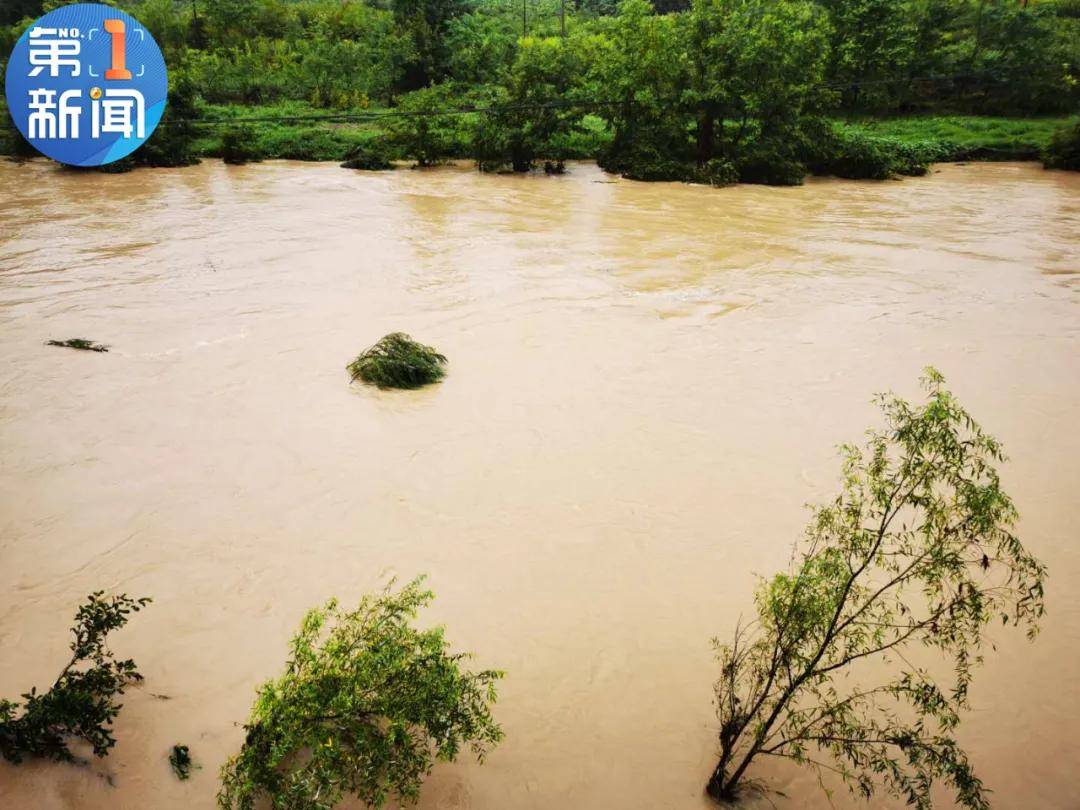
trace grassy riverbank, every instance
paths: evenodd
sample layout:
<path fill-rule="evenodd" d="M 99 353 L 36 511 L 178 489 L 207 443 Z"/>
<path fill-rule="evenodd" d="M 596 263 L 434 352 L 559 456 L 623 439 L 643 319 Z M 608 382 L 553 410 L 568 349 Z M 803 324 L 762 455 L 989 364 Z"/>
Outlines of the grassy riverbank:
<path fill-rule="evenodd" d="M 222 134 L 235 125 L 248 129 L 255 149 L 266 159 L 288 159 L 318 161 L 340 161 L 354 149 L 387 141 L 389 135 L 388 124 L 395 116 L 393 109 L 368 107 L 330 111 L 297 101 L 288 101 L 270 105 L 202 105 L 202 116 L 208 123 L 199 125 L 194 149 L 199 157 L 217 157 L 222 155 Z M 470 158 L 474 155 L 473 140 L 478 113 L 437 116 L 444 151 L 448 158 Z M 568 156 L 572 159 L 593 160 L 609 142 L 611 135 L 600 118 L 587 114 L 582 118 L 579 129 L 568 137 Z M 392 145 L 386 145 L 391 157 L 401 160 L 409 158 Z"/>
<path fill-rule="evenodd" d="M 202 158 L 222 157 L 224 132 L 242 127 L 254 151 L 266 159 L 287 159 L 307 161 L 340 161 L 353 150 L 386 143 L 393 110 L 382 108 L 354 108 L 331 112 L 301 101 L 286 101 L 270 105 L 199 105 L 200 118 L 193 147 L 195 155 Z M 1037 160 L 1055 132 L 1077 119 L 1063 116 L 1019 118 L 963 115 L 923 116 L 833 119 L 838 130 L 891 139 L 915 146 L 938 144 L 943 160 Z M 595 160 L 610 142 L 612 134 L 599 116 L 585 115 L 578 130 L 569 135 L 567 154 L 572 159 Z M 447 157 L 473 158 L 472 135 L 478 113 L 439 116 Z M 18 153 L 13 138 L 0 130 L 0 154 L 12 155 Z M 386 147 L 391 158 L 408 160 L 391 145 Z"/>
<path fill-rule="evenodd" d="M 285 102 L 273 105 L 205 105 L 203 117 L 212 121 L 238 121 L 251 128 L 258 150 L 267 158 L 321 161 L 341 160 L 351 149 L 380 141 L 386 134 L 386 109 L 360 108 L 331 113 L 302 102 Z M 1014 118 L 982 116 L 913 116 L 882 119 L 860 118 L 836 122 L 844 127 L 873 136 L 893 138 L 908 143 L 940 142 L 948 146 L 949 159 L 1036 160 L 1055 132 L 1071 120 L 1067 117 Z M 574 159 L 595 159 L 612 137 L 601 119 L 590 115 L 583 117 L 580 130 L 570 138 L 570 151 Z M 470 138 L 472 114 L 445 117 L 448 151 L 454 157 L 467 158 L 472 156 Z M 200 157 L 215 157 L 221 155 L 221 138 L 229 123 L 200 125 L 195 148 Z"/>
<path fill-rule="evenodd" d="M 895 138 L 907 142 L 937 141 L 953 145 L 956 150 L 951 159 L 1015 160 L 1033 160 L 1038 158 L 1055 132 L 1069 123 L 1069 117 L 1012 118 L 985 116 L 914 116 L 883 119 L 855 119 L 845 122 L 848 127 L 870 135 Z"/>

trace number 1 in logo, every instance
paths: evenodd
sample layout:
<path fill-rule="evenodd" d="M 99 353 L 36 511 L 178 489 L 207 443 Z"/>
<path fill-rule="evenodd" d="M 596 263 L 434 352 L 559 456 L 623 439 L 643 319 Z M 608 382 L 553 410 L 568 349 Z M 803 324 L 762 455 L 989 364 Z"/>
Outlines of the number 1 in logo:
<path fill-rule="evenodd" d="M 132 78 L 132 73 L 126 69 L 126 51 L 125 28 L 124 21 L 117 19 L 104 20 L 104 28 L 111 36 L 111 45 L 112 67 L 106 70 L 105 75 L 106 80 L 126 80 Z"/>

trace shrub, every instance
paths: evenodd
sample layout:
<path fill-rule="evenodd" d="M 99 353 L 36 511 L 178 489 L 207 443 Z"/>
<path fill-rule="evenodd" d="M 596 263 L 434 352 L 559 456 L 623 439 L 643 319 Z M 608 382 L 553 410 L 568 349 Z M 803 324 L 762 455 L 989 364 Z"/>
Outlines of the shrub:
<path fill-rule="evenodd" d="M 1080 120 L 1071 126 L 1061 128 L 1053 135 L 1043 154 L 1044 166 L 1049 169 L 1062 169 L 1080 171 Z"/>
<path fill-rule="evenodd" d="M 452 157 L 460 137 L 456 131 L 454 116 L 449 111 L 453 106 L 453 90 L 448 84 L 442 84 L 415 91 L 402 96 L 394 113 L 386 117 L 385 122 L 390 142 L 394 149 L 421 168 L 436 165 Z"/>
<path fill-rule="evenodd" d="M 356 146 L 356 138 L 343 128 L 332 128 L 321 126 L 272 125 L 259 127 L 258 150 L 266 157 L 281 159 L 307 161 L 343 161 L 351 149 Z"/>
<path fill-rule="evenodd" d="M 807 171 L 805 164 L 795 158 L 782 155 L 767 149 L 754 149 L 738 161 L 738 178 L 740 182 L 776 186 L 790 186 L 801 185 L 804 181 Z"/>
<path fill-rule="evenodd" d="M 642 143 L 623 148 L 608 148 L 601 155 L 597 163 L 606 171 L 619 174 L 628 179 L 643 181 L 688 181 L 693 178 L 694 168 L 692 162 L 671 158 L 658 148 L 646 143 Z"/>
<path fill-rule="evenodd" d="M 791 570 L 761 582 L 756 593 L 757 621 L 737 627 L 731 644 L 717 644 L 721 674 L 716 686 L 720 757 L 706 790 L 721 801 L 735 799 L 750 764 L 760 756 L 785 757 L 818 770 L 836 772 L 854 792 L 869 800 L 880 786 L 918 808 L 931 808 L 934 782 L 948 783 L 959 806 L 979 810 L 989 808 L 983 787 L 955 735 L 990 621 L 1023 626 L 1033 638 L 1043 613 L 1045 569 L 1012 532 L 1018 514 L 1002 488 L 994 464 L 1004 459 L 999 443 L 984 432 L 946 389 L 941 376 L 930 368 L 924 381 L 929 400 L 919 407 L 892 395 L 878 397 L 887 427 L 871 434 L 866 450 L 845 446 L 841 495 L 814 510 L 803 542 L 796 547 Z M 909 663 L 915 646 L 940 654 L 945 667 L 926 668 Z M 864 658 L 869 666 L 857 681 L 847 677 Z M 950 672 L 945 684 L 931 672 Z"/>
<path fill-rule="evenodd" d="M 406 334 L 398 332 L 386 335 L 371 347 L 359 355 L 347 368 L 353 380 L 359 379 L 382 388 L 416 388 L 439 381 L 445 374 L 446 357 L 431 347 L 419 344 Z"/>
<path fill-rule="evenodd" d="M 115 744 L 111 726 L 121 707 L 115 700 L 129 684 L 143 680 L 132 660 L 117 660 L 107 645 L 107 634 L 123 627 L 131 614 L 137 612 L 152 600 L 145 598 L 134 599 L 124 595 L 107 597 L 101 591 L 90 594 L 76 613 L 71 645 L 72 657 L 48 691 L 40 695 L 35 688 L 22 695 L 23 706 L 0 698 L 0 755 L 16 764 L 28 756 L 70 762 L 77 760 L 67 746 L 72 739 L 84 741 L 90 745 L 95 756 L 104 757 Z"/>
<path fill-rule="evenodd" d="M 251 161 L 262 161 L 263 154 L 257 143 L 254 131 L 250 126 L 235 126 L 227 129 L 222 135 L 222 159 L 226 164 L 241 165 Z"/>
<path fill-rule="evenodd" d="M 379 140 L 369 140 L 354 147 L 346 156 L 345 161 L 340 164 L 342 168 L 362 170 L 389 170 L 395 168 L 386 145 Z"/>
<path fill-rule="evenodd" d="M 694 181 L 718 187 L 737 183 L 739 179 L 739 171 L 735 164 L 728 160 L 720 158 L 714 158 L 695 171 Z"/>
<path fill-rule="evenodd" d="M 433 597 L 417 579 L 395 593 L 390 587 L 378 594 L 364 597 L 355 611 L 343 611 L 334 600 L 306 615 L 292 643 L 285 674 L 260 688 L 241 751 L 224 765 L 218 805 L 227 810 L 252 810 L 265 796 L 274 807 L 330 810 L 349 794 L 377 808 L 393 797 L 405 802 L 415 800 L 435 760 L 452 761 L 467 743 L 481 761 L 487 749 L 499 742 L 503 734 L 490 713 L 500 672 L 489 670 L 471 672 L 461 668 L 466 655 L 450 653 L 442 628 L 416 630 L 410 622 Z"/>
<path fill-rule="evenodd" d="M 915 141 L 892 137 L 872 135 L 848 128 L 838 128 L 831 132 L 826 132 L 811 149 L 808 162 L 813 173 L 851 179 L 866 179 L 887 180 L 897 175 L 918 176 L 926 174 L 931 163 L 956 158 L 961 154 L 960 146 L 942 140 L 926 139 Z"/>

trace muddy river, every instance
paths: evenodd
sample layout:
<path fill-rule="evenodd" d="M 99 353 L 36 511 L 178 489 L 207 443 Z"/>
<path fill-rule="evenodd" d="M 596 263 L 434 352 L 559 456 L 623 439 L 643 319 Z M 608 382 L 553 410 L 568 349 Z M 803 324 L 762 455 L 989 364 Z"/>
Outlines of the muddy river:
<path fill-rule="evenodd" d="M 102 587 L 155 598 L 112 643 L 138 662 L 147 682 L 127 695 L 112 756 L 87 766 L 0 764 L 0 808 L 211 809 L 219 764 L 239 746 L 256 685 L 283 668 L 287 641 L 303 612 L 334 594 L 349 602 L 389 578 L 427 573 L 438 598 L 423 621 L 445 623 L 454 645 L 507 672 L 496 711 L 507 738 L 482 767 L 467 761 L 435 767 L 420 807 L 483 810 L 699 809 L 715 749 L 710 637 L 729 635 L 740 613 L 750 613 L 755 576 L 783 567 L 807 517 L 803 504 L 831 497 L 838 483 L 837 446 L 876 422 L 870 395 L 888 389 L 916 397 L 920 370 L 931 363 L 1012 457 L 1002 475 L 1022 514 L 1021 539 L 1049 565 L 1048 616 L 1034 645 L 999 627 L 999 649 L 979 675 L 961 737 L 1000 808 L 1076 809 L 1080 760 L 1080 304 L 1080 176 L 1021 164 L 942 166 L 929 177 L 881 184 L 816 180 L 801 188 L 710 188 L 616 180 L 585 164 L 558 178 L 483 176 L 463 168 L 372 174 L 281 161 L 233 168 L 212 160 L 197 167 L 111 176 L 0 162 L 0 696 L 49 685 L 67 658 L 67 627 L 82 596 Z M 446 382 L 417 392 L 383 392 L 349 384 L 344 364 L 383 334 L 401 329 L 450 356 Z M 777 808 L 828 808 L 812 774 L 768 761 L 753 772 L 774 786 Z M 187 743 L 202 768 L 182 784 L 165 761 L 173 743 Z M 84 337 L 112 345 L 107 355 L 45 347 L 44 340 Z M 838 793 L 836 807 L 864 806 Z"/>

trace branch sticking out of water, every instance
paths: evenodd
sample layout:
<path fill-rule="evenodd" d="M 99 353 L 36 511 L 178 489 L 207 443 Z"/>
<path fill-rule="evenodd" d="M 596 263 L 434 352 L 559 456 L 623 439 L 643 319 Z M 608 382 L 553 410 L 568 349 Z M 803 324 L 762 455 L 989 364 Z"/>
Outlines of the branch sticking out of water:
<path fill-rule="evenodd" d="M 47 341 L 46 345 L 70 348 L 74 349 L 97 352 L 109 352 L 109 346 L 95 343 L 89 340 L 81 338 L 73 338 L 61 341 L 57 340 L 51 340 Z"/>

